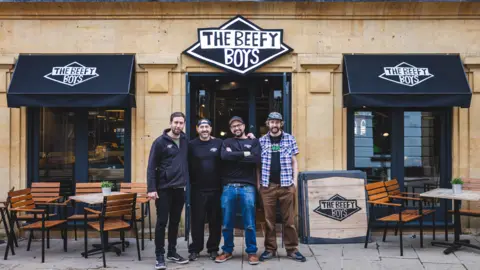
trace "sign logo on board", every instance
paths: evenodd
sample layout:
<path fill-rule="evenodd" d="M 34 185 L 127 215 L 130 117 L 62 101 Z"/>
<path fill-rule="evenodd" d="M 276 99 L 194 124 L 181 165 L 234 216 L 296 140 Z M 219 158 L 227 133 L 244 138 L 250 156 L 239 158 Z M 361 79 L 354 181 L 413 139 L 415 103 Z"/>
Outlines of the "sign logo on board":
<path fill-rule="evenodd" d="M 326 200 L 319 200 L 319 206 L 313 211 L 316 213 L 321 215 L 338 221 L 342 221 L 349 217 L 362 209 L 357 205 L 357 200 L 349 200 L 337 194 Z"/>
<path fill-rule="evenodd" d="M 44 78 L 66 85 L 71 86 L 75 86 L 82 83 L 95 78 L 99 76 L 97 72 L 97 67 L 87 67 L 77 62 L 73 62 L 65 66 L 53 67 L 51 73 L 45 75 Z"/>
<path fill-rule="evenodd" d="M 183 52 L 192 57 L 230 72 L 245 75 L 259 68 L 269 62 L 293 50 L 283 43 L 283 30 L 263 29 L 254 24 L 241 16 L 237 16 L 218 28 L 204 28 L 198 29 L 198 42 Z"/>
<path fill-rule="evenodd" d="M 407 63 L 403 62 L 393 67 L 384 67 L 384 73 L 378 76 L 381 78 L 395 83 L 403 85 L 412 87 L 421 83 L 435 76 L 430 73 L 428 68 L 416 67 Z"/>

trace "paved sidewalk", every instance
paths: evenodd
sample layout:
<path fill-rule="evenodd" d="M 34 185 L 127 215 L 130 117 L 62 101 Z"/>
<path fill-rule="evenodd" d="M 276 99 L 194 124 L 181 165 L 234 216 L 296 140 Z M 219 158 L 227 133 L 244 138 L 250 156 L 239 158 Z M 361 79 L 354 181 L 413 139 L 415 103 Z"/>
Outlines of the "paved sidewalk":
<path fill-rule="evenodd" d="M 398 238 L 390 236 L 384 244 L 381 240 L 369 244 L 368 248 L 364 249 L 362 244 L 326 245 L 301 245 L 300 250 L 307 258 L 307 262 L 299 263 L 286 258 L 284 249 L 279 251 L 280 257 L 256 266 L 250 266 L 246 260 L 243 241 L 240 236 L 235 239 L 236 248 L 233 259 L 223 264 L 218 264 L 208 259 L 205 254 L 197 261 L 184 265 L 168 264 L 168 269 L 226 269 L 230 270 L 245 269 L 297 269 L 301 270 L 314 269 L 334 270 L 349 269 L 367 270 L 372 269 L 400 269 L 404 270 L 415 269 L 441 270 L 480 269 L 480 251 L 476 251 L 466 248 L 449 255 L 443 255 L 443 248 L 431 246 L 429 236 L 425 236 L 425 246 L 422 250 L 419 245 L 419 238 L 411 239 L 407 235 L 404 239 L 405 248 L 403 257 L 399 256 Z M 40 242 L 36 241 L 32 243 L 32 251 L 26 252 L 26 241 L 20 241 L 16 256 L 10 256 L 7 261 L 0 260 L 0 269 L 102 269 L 101 255 L 96 255 L 84 260 L 79 253 L 83 250 L 83 241 L 69 240 L 69 249 L 67 253 L 63 252 L 61 240 L 52 240 L 51 247 L 46 253 L 46 262 L 41 264 Z M 141 270 L 146 269 L 154 269 L 154 243 L 147 239 L 145 249 L 142 253 L 142 261 L 137 261 L 136 246 L 132 244 L 121 256 L 117 256 L 113 253 L 107 253 L 107 264 L 108 268 Z M 188 256 L 186 243 L 182 237 L 179 241 L 178 252 L 183 256 Z M 469 239 L 474 243 L 480 245 L 480 237 L 464 236 L 463 239 Z M 263 238 L 258 238 L 259 254 L 263 251 Z M 5 245 L 0 245 L 0 253 L 3 257 Z M 98 242 L 98 239 L 90 239 L 89 244 Z M 134 239 L 130 239 L 131 243 L 135 243 Z"/>

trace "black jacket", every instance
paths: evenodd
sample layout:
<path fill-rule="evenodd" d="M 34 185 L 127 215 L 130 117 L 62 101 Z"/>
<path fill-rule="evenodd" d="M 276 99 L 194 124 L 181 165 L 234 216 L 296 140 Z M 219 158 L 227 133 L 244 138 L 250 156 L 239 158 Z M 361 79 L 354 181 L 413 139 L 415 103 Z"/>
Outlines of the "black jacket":
<path fill-rule="evenodd" d="M 180 147 L 179 149 L 171 137 L 166 134 L 171 130 L 166 128 L 162 136 L 158 137 L 153 143 L 150 152 L 147 171 L 147 178 L 148 192 L 154 192 L 160 189 L 185 187 L 189 177 L 187 161 L 188 157 L 188 142 L 184 133 L 182 132 L 180 136 Z"/>
<path fill-rule="evenodd" d="M 225 161 L 223 164 L 222 184 L 224 185 L 232 183 L 240 183 L 253 185 L 255 188 L 257 185 L 256 169 L 261 161 L 261 151 L 258 139 L 244 139 L 231 138 L 224 140 L 221 151 L 221 158 Z M 249 151 L 251 155 L 247 157 L 243 156 L 245 151 Z M 226 147 L 231 148 L 232 152 L 228 152 Z"/>

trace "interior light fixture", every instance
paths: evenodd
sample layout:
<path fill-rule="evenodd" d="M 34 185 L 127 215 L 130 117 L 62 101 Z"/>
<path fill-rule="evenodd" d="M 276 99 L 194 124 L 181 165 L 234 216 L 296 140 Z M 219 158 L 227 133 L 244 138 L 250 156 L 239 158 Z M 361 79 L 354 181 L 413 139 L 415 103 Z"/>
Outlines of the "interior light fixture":
<path fill-rule="evenodd" d="M 225 136 L 227 134 L 223 131 L 221 131 L 220 134 L 221 136 Z"/>
<path fill-rule="evenodd" d="M 388 137 L 389 135 L 389 133 L 385 132 L 387 133 L 383 133 L 383 135 L 384 137 Z"/>
<path fill-rule="evenodd" d="M 219 79 L 214 80 L 217 82 L 219 82 Z"/>
<path fill-rule="evenodd" d="M 264 81 L 267 82 L 269 81 L 267 77 Z"/>

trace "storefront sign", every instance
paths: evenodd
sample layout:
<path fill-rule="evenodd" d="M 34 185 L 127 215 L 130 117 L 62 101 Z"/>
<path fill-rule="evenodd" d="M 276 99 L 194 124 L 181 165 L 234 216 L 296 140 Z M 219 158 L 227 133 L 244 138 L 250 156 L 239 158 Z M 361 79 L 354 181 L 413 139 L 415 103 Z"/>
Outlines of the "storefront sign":
<path fill-rule="evenodd" d="M 384 67 L 384 73 L 379 76 L 381 78 L 393 82 L 403 85 L 411 87 L 417 85 L 430 78 L 434 77 L 434 75 L 430 73 L 428 68 L 422 68 L 424 67 L 419 68 L 404 62 L 403 62 L 394 67 Z"/>
<path fill-rule="evenodd" d="M 67 85 L 72 87 L 92 79 L 97 77 L 100 75 L 95 71 L 97 71 L 97 67 L 86 67 L 81 64 L 77 62 L 73 62 L 65 66 L 53 67 L 52 72 L 43 76 L 47 79 L 63 84 Z"/>
<path fill-rule="evenodd" d="M 327 200 L 319 200 L 319 206 L 313 211 L 316 213 L 321 215 L 338 221 L 342 221 L 357 212 L 361 210 L 361 208 L 357 206 L 357 200 L 349 200 L 337 194 Z"/>
<path fill-rule="evenodd" d="M 234 72 L 243 75 L 250 73 L 269 62 L 293 50 L 283 43 L 283 30 L 264 30 L 239 15 L 219 28 L 206 28 L 198 29 L 198 42 L 186 50 L 184 53 L 209 64 L 216 66 L 229 72 Z"/>

